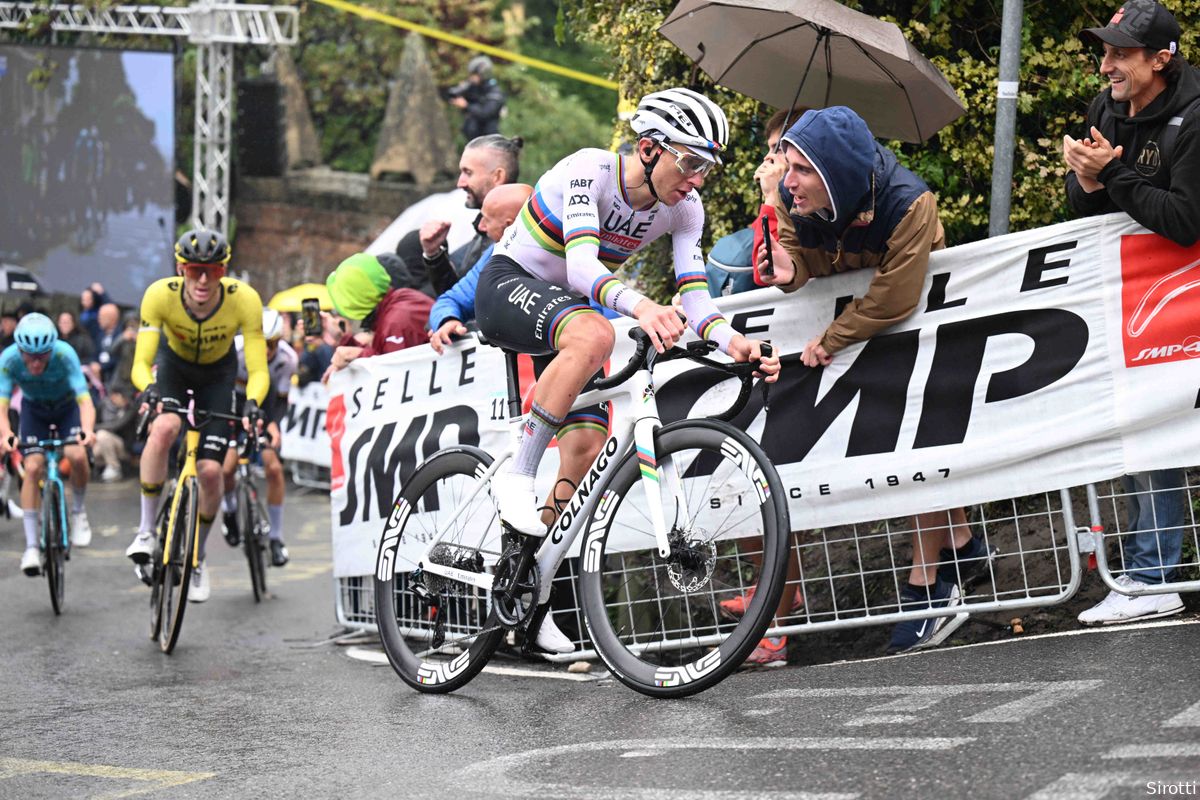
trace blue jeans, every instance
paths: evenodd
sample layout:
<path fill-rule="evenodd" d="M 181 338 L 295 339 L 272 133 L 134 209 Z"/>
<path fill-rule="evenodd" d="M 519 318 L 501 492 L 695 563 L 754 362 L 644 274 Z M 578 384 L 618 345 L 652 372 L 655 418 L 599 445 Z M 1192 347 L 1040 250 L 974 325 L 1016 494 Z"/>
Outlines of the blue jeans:
<path fill-rule="evenodd" d="M 1125 570 L 1132 579 L 1145 584 L 1169 582 L 1180 561 L 1187 499 L 1185 470 L 1180 468 L 1133 473 L 1122 478 L 1125 491 L 1131 493 L 1127 500 L 1129 512 L 1124 547 Z"/>

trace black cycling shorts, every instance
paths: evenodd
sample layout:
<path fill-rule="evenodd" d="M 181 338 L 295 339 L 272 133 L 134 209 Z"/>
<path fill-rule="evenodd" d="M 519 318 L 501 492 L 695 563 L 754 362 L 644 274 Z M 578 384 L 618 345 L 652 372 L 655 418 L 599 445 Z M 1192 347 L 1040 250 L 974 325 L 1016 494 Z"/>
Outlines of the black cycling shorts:
<path fill-rule="evenodd" d="M 77 438 L 82 429 L 78 401 L 74 395 L 68 395 L 58 401 L 48 403 L 26 397 L 22 399 L 19 421 L 19 440 L 27 446 L 26 455 L 42 454 L 44 449 L 33 445 L 39 440 L 50 438 L 50 425 L 56 426 L 56 437 L 70 444 L 76 443 Z"/>
<path fill-rule="evenodd" d="M 156 377 L 155 384 L 164 400 L 171 400 L 185 407 L 188 401 L 187 390 L 191 389 L 194 394 L 196 408 L 230 414 L 234 413 L 234 389 L 237 372 L 237 357 L 232 347 L 225 356 L 210 364 L 201 365 L 183 360 L 163 342 L 156 353 Z M 206 459 L 222 462 L 229 444 L 228 423 L 223 420 L 213 420 L 203 429 L 197 459 Z"/>
<path fill-rule="evenodd" d="M 533 277 L 511 259 L 502 255 L 494 255 L 482 271 L 476 291 L 475 302 L 476 320 L 480 330 L 491 342 L 503 348 L 533 355 L 535 376 L 539 376 L 553 358 L 558 333 L 570 318 L 582 313 L 598 313 L 583 295 L 570 289 Z M 609 420 L 607 404 L 600 403 L 574 409 L 565 417 L 559 436 L 578 429 L 589 429 L 607 432 Z"/>
<path fill-rule="evenodd" d="M 490 341 L 504 348 L 533 355 L 553 353 L 556 349 L 557 337 L 570 319 L 582 313 L 597 313 L 586 297 L 574 290 L 533 277 L 511 259 L 502 255 L 494 255 L 482 271 L 477 285 L 475 303 L 476 319 L 480 330 Z"/>

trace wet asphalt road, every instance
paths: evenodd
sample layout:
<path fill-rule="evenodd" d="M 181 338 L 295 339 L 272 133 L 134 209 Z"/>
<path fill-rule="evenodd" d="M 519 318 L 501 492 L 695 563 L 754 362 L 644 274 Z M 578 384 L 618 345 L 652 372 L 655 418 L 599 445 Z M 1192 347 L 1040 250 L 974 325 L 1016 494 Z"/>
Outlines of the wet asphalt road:
<path fill-rule="evenodd" d="M 20 522 L 0 519 L 0 601 L 5 621 L 0 660 L 0 798 L 486 797 L 677 798 L 1126 798 L 1200 794 L 1200 626 L 1192 618 L 1151 628 L 1025 640 L 862 662 L 744 674 L 699 697 L 666 703 L 641 697 L 608 679 L 565 680 L 565 669 L 504 661 L 500 666 L 539 670 L 540 676 L 484 674 L 456 696 L 421 696 L 407 689 L 388 668 L 348 657 L 350 648 L 322 642 L 335 635 L 326 499 L 292 493 L 287 508 L 292 565 L 268 573 L 273 597 L 256 606 L 243 560 L 214 533 L 209 557 L 214 577 L 212 600 L 189 608 L 176 652 L 165 657 L 148 638 L 148 590 L 137 583 L 122 554 L 136 517 L 135 482 L 93 488 L 88 502 L 97 539 L 69 562 L 66 614 L 54 618 L 44 580 L 19 574 Z"/>

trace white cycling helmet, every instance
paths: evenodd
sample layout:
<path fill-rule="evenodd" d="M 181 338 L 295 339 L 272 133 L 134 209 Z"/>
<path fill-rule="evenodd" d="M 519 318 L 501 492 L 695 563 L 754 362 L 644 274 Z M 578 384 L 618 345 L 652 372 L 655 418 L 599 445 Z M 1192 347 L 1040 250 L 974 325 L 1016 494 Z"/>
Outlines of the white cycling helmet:
<path fill-rule="evenodd" d="M 268 341 L 281 338 L 283 334 L 283 321 L 279 312 L 273 309 L 264 307 L 262 321 L 262 326 L 264 338 Z"/>
<path fill-rule="evenodd" d="M 720 154 L 728 145 L 729 129 L 726 116 L 720 107 L 699 93 L 683 88 L 672 88 L 647 94 L 641 100 L 631 120 L 631 127 L 638 136 L 686 145 L 699 154 L 720 165 Z"/>

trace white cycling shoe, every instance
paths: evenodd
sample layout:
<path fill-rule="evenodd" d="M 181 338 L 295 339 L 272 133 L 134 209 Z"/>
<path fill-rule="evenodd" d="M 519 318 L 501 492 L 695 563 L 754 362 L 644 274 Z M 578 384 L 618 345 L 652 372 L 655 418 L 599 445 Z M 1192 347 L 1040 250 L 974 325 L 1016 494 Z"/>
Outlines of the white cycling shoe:
<path fill-rule="evenodd" d="M 500 519 L 519 533 L 530 536 L 545 537 L 547 533 L 547 526 L 542 520 L 535 491 L 533 477 L 515 474 L 506 470 L 498 471 L 492 478 L 491 490 L 498 504 Z"/>
<path fill-rule="evenodd" d="M 92 532 L 86 511 L 82 511 L 72 514 L 71 533 L 71 545 L 77 547 L 87 547 L 92 542 Z"/>
<path fill-rule="evenodd" d="M 193 570 L 191 576 L 191 585 L 189 589 L 188 598 L 189 602 L 200 603 L 206 602 L 210 598 L 211 590 L 211 583 L 209 571 L 206 564 L 206 560 L 202 560 Z"/>
<path fill-rule="evenodd" d="M 151 531 L 139 531 L 125 552 L 126 557 L 130 558 L 135 564 L 140 565 L 149 564 L 156 544 L 156 534 Z"/>
<path fill-rule="evenodd" d="M 555 654 L 567 654 L 575 651 L 574 643 L 557 627 L 553 620 L 553 613 L 548 611 L 543 620 L 535 640 L 536 647 Z"/>
<path fill-rule="evenodd" d="M 42 560 L 40 549 L 36 546 L 26 548 L 22 556 L 20 564 L 20 568 L 27 576 L 34 577 L 38 576 L 41 572 Z"/>

